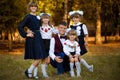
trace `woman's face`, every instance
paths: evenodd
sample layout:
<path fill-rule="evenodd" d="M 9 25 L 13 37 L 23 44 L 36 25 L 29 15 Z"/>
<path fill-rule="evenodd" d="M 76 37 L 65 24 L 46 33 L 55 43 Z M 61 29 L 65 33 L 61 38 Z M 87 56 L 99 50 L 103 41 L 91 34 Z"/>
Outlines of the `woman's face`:
<path fill-rule="evenodd" d="M 33 14 L 34 13 L 37 11 L 37 7 L 35 6 L 30 6 L 30 10 Z"/>
<path fill-rule="evenodd" d="M 80 22 L 80 18 L 73 17 L 73 19 L 72 19 L 75 25 L 76 24 Z"/>

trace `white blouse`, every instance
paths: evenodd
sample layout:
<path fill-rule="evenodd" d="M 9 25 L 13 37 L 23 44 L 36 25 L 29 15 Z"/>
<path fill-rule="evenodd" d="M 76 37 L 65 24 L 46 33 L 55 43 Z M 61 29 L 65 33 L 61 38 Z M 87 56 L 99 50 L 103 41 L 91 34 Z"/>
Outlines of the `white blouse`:
<path fill-rule="evenodd" d="M 69 56 L 70 52 L 74 52 L 79 55 L 80 55 L 80 50 L 81 52 L 80 47 L 77 41 L 71 42 L 70 40 L 66 40 L 64 43 L 63 48 L 63 50 L 67 56 L 68 54 Z"/>
<path fill-rule="evenodd" d="M 52 37 L 52 33 L 56 34 L 57 32 L 58 34 L 58 29 L 57 31 L 54 27 L 48 26 L 43 26 L 41 27 L 40 28 L 40 32 L 43 40 L 44 39 L 51 39 Z"/>

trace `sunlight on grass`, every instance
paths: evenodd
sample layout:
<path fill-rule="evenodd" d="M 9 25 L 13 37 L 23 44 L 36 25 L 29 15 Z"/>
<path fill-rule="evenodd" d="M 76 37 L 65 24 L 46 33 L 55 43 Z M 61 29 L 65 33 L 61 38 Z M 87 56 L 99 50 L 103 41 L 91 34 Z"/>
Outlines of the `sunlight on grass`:
<path fill-rule="evenodd" d="M 90 64 L 93 64 L 94 66 L 94 72 L 92 73 L 87 70 L 82 64 L 81 66 L 82 70 L 81 75 L 83 77 L 79 77 L 71 78 L 69 72 L 66 73 L 60 76 L 57 76 L 56 74 L 57 72 L 55 68 L 54 68 L 50 65 L 49 65 L 47 70 L 50 77 L 49 79 L 46 79 L 42 77 L 41 69 L 39 65 L 39 74 L 40 80 L 119 80 L 119 76 L 120 68 L 119 70 L 120 64 L 120 55 L 118 56 L 114 55 L 116 56 L 110 55 L 96 55 L 86 54 L 86 55 L 82 57 L 87 60 L 86 61 Z M 29 60 L 24 61 L 26 60 L 23 59 L 23 54 L 19 55 L 2 54 L 0 54 L 0 59 L 1 63 L 0 70 L 0 80 L 27 80 L 27 78 L 24 73 L 25 69 L 29 67 L 29 65 L 33 62 Z"/>

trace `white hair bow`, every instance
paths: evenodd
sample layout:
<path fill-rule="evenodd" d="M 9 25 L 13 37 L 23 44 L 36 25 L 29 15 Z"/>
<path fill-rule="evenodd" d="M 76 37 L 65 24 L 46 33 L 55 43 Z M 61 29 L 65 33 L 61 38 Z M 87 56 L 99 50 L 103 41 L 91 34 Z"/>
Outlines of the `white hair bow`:
<path fill-rule="evenodd" d="M 49 16 L 51 16 L 50 13 L 40 13 L 40 16 L 44 16 L 42 15 L 47 14 Z"/>
<path fill-rule="evenodd" d="M 70 11 L 69 14 L 70 16 L 76 13 L 81 14 L 79 15 L 83 15 L 83 11 L 78 10 L 76 11 Z"/>

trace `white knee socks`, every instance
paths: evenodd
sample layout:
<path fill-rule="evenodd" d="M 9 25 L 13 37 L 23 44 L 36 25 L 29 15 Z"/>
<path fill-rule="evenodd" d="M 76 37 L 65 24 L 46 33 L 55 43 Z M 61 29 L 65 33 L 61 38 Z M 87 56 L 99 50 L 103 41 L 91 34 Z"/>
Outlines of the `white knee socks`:
<path fill-rule="evenodd" d="M 41 66 L 43 77 L 49 77 L 47 74 L 46 70 L 47 66 L 47 64 L 41 64 Z"/>
<path fill-rule="evenodd" d="M 74 77 L 75 76 L 74 72 L 74 68 L 72 67 L 74 67 L 74 63 L 70 62 L 70 73 L 71 77 Z"/>
<path fill-rule="evenodd" d="M 81 63 L 91 72 L 93 72 L 93 65 L 88 65 L 88 64 L 84 59 L 80 59 L 80 63 Z"/>
<path fill-rule="evenodd" d="M 38 76 L 38 67 L 35 67 L 33 76 L 36 77 Z"/>
<path fill-rule="evenodd" d="M 35 66 L 32 64 L 28 70 L 28 73 L 32 73 L 33 69 L 34 71 Z M 28 74 L 29 77 L 32 77 L 32 74 Z"/>
<path fill-rule="evenodd" d="M 77 77 L 79 77 L 81 72 L 80 62 L 79 64 L 79 62 L 75 62 L 76 69 Z"/>

